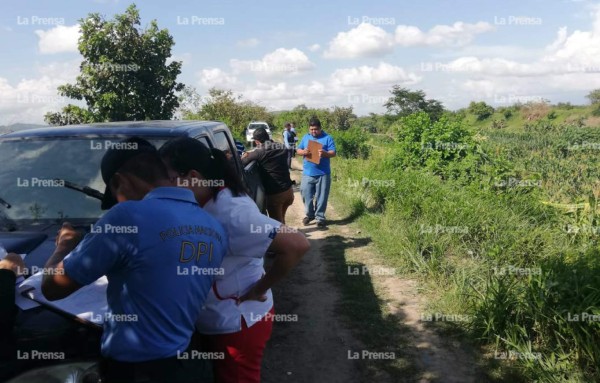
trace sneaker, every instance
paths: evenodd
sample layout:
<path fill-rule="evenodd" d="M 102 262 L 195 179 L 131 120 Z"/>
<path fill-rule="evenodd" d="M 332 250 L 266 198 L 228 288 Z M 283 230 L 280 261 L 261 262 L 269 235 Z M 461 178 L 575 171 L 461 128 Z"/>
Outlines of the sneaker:
<path fill-rule="evenodd" d="M 317 222 L 317 227 L 320 228 L 325 228 L 326 226 L 326 224 L 324 220 L 320 221 Z"/>
<path fill-rule="evenodd" d="M 314 218 L 304 217 L 302 221 L 305 226 L 309 224 L 313 219 L 314 221 Z"/>

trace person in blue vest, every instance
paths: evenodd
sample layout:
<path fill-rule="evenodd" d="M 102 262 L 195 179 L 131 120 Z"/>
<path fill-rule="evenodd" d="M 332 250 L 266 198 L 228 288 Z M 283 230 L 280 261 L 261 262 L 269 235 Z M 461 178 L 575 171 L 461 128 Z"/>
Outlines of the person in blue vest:
<path fill-rule="evenodd" d="M 302 224 L 307 225 L 316 218 L 318 227 L 322 228 L 326 228 L 325 215 L 331 182 L 330 158 L 336 157 L 336 149 L 334 141 L 332 137 L 322 130 L 321 123 L 318 118 L 312 118 L 309 122 L 309 133 L 304 136 L 298 145 L 297 154 L 304 157 L 303 166 L 303 174 L 301 184 L 301 193 L 305 206 L 305 216 Z M 309 141 L 316 141 L 323 145 L 318 154 L 319 158 L 318 164 L 307 160 L 307 156 L 311 153 L 307 150 Z"/>
<path fill-rule="evenodd" d="M 102 359 L 100 369 L 103 382 L 199 382 L 198 360 L 190 356 L 191 340 L 199 314 L 216 275 L 220 275 L 220 266 L 228 245 L 228 237 L 222 225 L 199 206 L 191 190 L 174 186 L 155 147 L 143 139 L 132 138 L 106 152 L 101 163 L 101 173 L 106 186 L 101 208 L 110 208 L 83 239 L 69 223 L 64 223 L 56 241 L 56 249 L 47 262 L 44 269 L 53 271 L 43 276 L 42 291 L 47 300 L 62 299 L 105 275 L 108 279 L 107 297 L 108 311 L 104 316 L 104 328 L 101 345 Z"/>

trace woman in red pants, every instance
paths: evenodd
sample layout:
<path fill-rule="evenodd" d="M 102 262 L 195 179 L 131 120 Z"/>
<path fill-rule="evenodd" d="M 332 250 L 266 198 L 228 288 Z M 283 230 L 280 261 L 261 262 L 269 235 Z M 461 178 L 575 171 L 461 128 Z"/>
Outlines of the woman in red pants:
<path fill-rule="evenodd" d="M 197 330 L 202 336 L 203 347 L 218 357 L 214 361 L 216 381 L 222 383 L 260 382 L 260 370 L 264 348 L 271 334 L 274 310 L 271 286 L 278 282 L 299 262 L 310 246 L 303 234 L 263 215 L 254 202 L 246 193 L 242 183 L 221 150 L 209 149 L 197 140 L 185 136 L 166 142 L 159 151 L 168 168 L 170 176 L 179 185 L 187 187 L 193 191 L 199 204 L 225 227 L 229 238 L 229 248 L 220 269 L 215 271 L 215 282 L 197 321 Z M 267 251 L 275 254 L 273 265 L 267 273 L 264 269 L 264 257 Z"/>

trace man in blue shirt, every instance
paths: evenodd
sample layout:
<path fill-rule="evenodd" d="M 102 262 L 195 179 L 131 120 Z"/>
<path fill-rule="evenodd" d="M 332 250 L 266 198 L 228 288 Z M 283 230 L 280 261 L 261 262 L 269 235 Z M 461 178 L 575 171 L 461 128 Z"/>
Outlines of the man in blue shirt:
<path fill-rule="evenodd" d="M 102 160 L 101 171 L 106 187 L 102 208 L 111 208 L 92 228 L 79 244 L 80 235 L 66 222 L 58 233 L 56 250 L 46 264 L 46 269 L 53 269 L 43 278 L 42 291 L 48 300 L 62 299 L 106 274 L 109 281 L 107 291 L 108 311 L 104 316 L 104 329 L 101 348 L 103 359 L 100 369 L 105 382 L 134 382 L 139 379 L 148 378 L 153 382 L 187 382 L 198 381 L 199 377 L 193 373 L 194 363 L 186 360 L 195 323 L 215 276 L 219 274 L 221 262 L 227 247 L 227 236 L 222 226 L 198 205 L 192 192 L 188 189 L 173 187 L 163 163 L 155 147 L 143 139 L 132 138 L 107 151 Z"/>
<path fill-rule="evenodd" d="M 303 167 L 303 173 L 301 187 L 301 192 L 305 207 L 305 216 L 302 224 L 307 225 L 316 218 L 318 227 L 323 228 L 326 226 L 325 221 L 325 214 L 331 181 L 330 158 L 336 157 L 336 149 L 334 141 L 332 137 L 322 130 L 320 120 L 316 118 L 312 118 L 309 122 L 309 133 L 304 136 L 298 146 L 297 153 L 304 156 Z M 308 149 L 308 142 L 312 140 L 321 143 L 323 146 L 319 153 L 319 163 L 317 164 L 307 160 L 305 156 L 310 155 Z"/>

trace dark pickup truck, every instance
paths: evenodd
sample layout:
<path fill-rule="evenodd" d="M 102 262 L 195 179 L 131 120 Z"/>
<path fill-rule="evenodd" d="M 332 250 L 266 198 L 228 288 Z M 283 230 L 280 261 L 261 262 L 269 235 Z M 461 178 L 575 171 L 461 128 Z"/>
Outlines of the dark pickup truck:
<path fill-rule="evenodd" d="M 143 137 L 159 148 L 165 142 L 175 137 L 186 136 L 199 140 L 209 147 L 223 150 L 246 184 L 251 196 L 264 212 L 264 193 L 256 163 L 250 163 L 244 168 L 237 153 L 233 138 L 227 126 L 220 122 L 196 121 L 145 121 L 141 122 L 117 122 L 26 130 L 0 135 L 0 243 L 7 251 L 25 255 L 24 261 L 29 270 L 41 269 L 54 249 L 55 235 L 64 220 L 85 231 L 103 214 L 98 198 L 104 189 L 100 171 L 100 160 L 111 145 L 131 136 Z M 19 312 L 15 330 L 21 355 L 27 355 L 28 350 L 37 350 L 38 354 L 54 355 L 60 351 L 60 360 L 19 358 L 10 369 L 25 371 L 10 382 L 74 382 L 93 381 L 94 360 L 98 357 L 100 331 L 41 307 Z M 0 370 L 6 368 L 0 363 Z"/>

